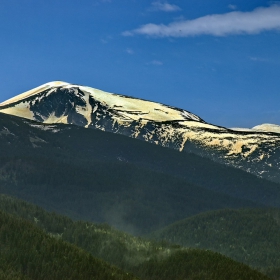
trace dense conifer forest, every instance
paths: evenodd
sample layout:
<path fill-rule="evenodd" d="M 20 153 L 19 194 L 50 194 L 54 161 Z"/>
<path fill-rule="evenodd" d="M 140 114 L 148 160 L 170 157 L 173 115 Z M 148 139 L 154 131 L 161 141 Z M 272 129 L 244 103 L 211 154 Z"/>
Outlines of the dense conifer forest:
<path fill-rule="evenodd" d="M 205 279 L 214 280 L 221 279 L 260 280 L 269 279 L 260 273 L 251 269 L 247 266 L 229 259 L 217 253 L 195 249 L 189 250 L 164 242 L 156 242 L 132 236 L 114 229 L 107 225 L 100 225 L 79 221 L 75 222 L 68 218 L 54 213 L 48 213 L 39 207 L 1 194 L 0 200 L 1 204 L 0 218 L 1 274 L 6 279 L 49 279 L 87 279 L 135 279 L 130 272 L 142 279 L 182 279 L 188 277 L 188 279 Z M 121 268 L 127 272 L 122 271 L 105 263 L 104 260 Z M 100 258 L 96 259 L 92 256 Z"/>
<path fill-rule="evenodd" d="M 256 271 L 249 271 L 247 266 L 243 264 L 234 262 L 233 260 L 219 254 L 208 251 L 200 251 L 196 249 L 177 252 L 165 259 L 153 259 L 139 268 L 139 269 L 146 280 L 153 280 L 188 279 L 203 280 L 208 280 L 212 279 L 219 280 L 234 280 L 238 279 L 243 280 L 247 280 L 270 279 L 265 277 L 260 273 Z"/>
<path fill-rule="evenodd" d="M 212 211 L 200 214 L 175 223 L 150 235 L 157 240 L 164 240 L 187 247 L 207 249 L 221 253 L 231 258 L 249 265 L 277 279 L 280 277 L 279 271 L 280 267 L 280 209 L 246 209 L 234 210 L 226 209 L 222 210 Z"/>
<path fill-rule="evenodd" d="M 1 251 L 0 258 L 0 279 L 82 279 L 118 279 L 127 280 L 136 278 L 129 274 L 121 271 L 121 270 L 93 257 L 92 255 L 82 250 L 77 247 L 49 235 L 29 222 L 1 211 L 0 214 L 0 247 Z"/>

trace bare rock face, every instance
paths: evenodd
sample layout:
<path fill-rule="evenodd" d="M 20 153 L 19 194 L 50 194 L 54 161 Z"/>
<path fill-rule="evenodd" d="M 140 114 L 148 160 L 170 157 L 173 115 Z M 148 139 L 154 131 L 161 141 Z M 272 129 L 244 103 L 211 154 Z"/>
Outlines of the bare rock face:
<path fill-rule="evenodd" d="M 185 110 L 168 106 L 158 103 L 121 95 L 108 93 L 97 89 L 61 82 L 51 82 L 14 97 L 0 104 L 0 112 L 26 118 L 44 123 L 60 123 L 71 124 L 110 132 L 123 134 L 130 137 L 182 151 L 195 153 L 212 159 L 219 162 L 240 168 L 261 177 L 280 182 L 280 126 L 267 124 L 255 127 L 251 130 L 245 130 L 229 129 L 209 124 L 194 114 Z"/>

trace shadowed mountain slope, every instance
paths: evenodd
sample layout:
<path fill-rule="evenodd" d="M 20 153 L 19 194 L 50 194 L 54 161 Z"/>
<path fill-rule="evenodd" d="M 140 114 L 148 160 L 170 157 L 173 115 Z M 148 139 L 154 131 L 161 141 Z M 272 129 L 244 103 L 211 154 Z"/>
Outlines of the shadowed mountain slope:
<path fill-rule="evenodd" d="M 2 192 L 12 194 L 40 205 L 50 210 L 54 210 L 75 218 L 108 223 L 124 230 L 137 233 L 146 233 L 186 217 L 208 210 L 221 209 L 226 207 L 237 208 L 243 207 L 280 206 L 280 189 L 279 184 L 260 179 L 243 171 L 224 166 L 191 154 L 187 155 L 176 151 L 115 134 L 68 125 L 49 125 L 39 124 L 16 117 L 0 114 L 1 121 L 0 140 L 1 147 L 0 154 L 0 188 Z"/>

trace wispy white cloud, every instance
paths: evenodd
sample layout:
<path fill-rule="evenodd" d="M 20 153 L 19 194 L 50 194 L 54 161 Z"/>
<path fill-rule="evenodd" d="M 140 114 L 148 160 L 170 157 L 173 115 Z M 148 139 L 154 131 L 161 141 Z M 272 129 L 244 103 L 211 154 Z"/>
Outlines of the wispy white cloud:
<path fill-rule="evenodd" d="M 109 36 L 104 37 L 106 38 L 101 38 L 100 41 L 104 44 L 106 44 L 110 42 L 113 38 L 113 37 L 109 35 Z"/>
<path fill-rule="evenodd" d="M 163 62 L 158 60 L 154 60 L 146 64 L 151 65 L 155 65 L 159 66 L 163 65 Z"/>
<path fill-rule="evenodd" d="M 166 1 L 155 1 L 153 2 L 152 3 L 152 7 L 149 9 L 152 11 L 157 11 L 172 12 L 181 10 L 182 9 L 178 6 L 173 4 L 170 4 Z"/>
<path fill-rule="evenodd" d="M 136 34 L 146 35 L 156 37 L 186 37 L 206 34 L 216 36 L 224 36 L 236 34 L 257 34 L 264 31 L 280 29 L 280 5 L 273 5 L 269 7 L 260 7 L 250 12 L 233 11 L 225 14 L 216 14 L 204 16 L 196 19 L 190 20 L 176 21 L 167 25 L 150 23 L 142 26 L 134 30 L 123 32 L 123 36 L 132 36 Z"/>
<path fill-rule="evenodd" d="M 134 52 L 131 48 L 127 48 L 126 51 L 127 53 L 131 55 L 135 53 Z"/>
<path fill-rule="evenodd" d="M 270 62 L 270 60 L 264 58 L 258 57 L 250 57 L 248 58 L 252 61 L 261 62 Z"/>

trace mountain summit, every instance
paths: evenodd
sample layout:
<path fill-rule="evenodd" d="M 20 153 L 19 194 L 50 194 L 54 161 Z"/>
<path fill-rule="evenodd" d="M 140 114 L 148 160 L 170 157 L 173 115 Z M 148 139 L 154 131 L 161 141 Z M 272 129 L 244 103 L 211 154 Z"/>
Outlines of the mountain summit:
<path fill-rule="evenodd" d="M 181 121 L 190 120 L 204 122 L 201 118 L 187 111 L 153 102 L 117 94 L 108 93 L 100 90 L 88 87 L 70 84 L 65 82 L 55 81 L 43 85 L 12 98 L 0 104 L 2 112 L 28 118 L 45 123 L 67 123 L 81 125 L 87 127 L 98 123 L 102 129 L 104 121 L 113 121 L 111 129 L 115 130 L 118 125 L 123 126 L 129 125 L 135 121 L 153 121 L 157 122 L 174 121 L 176 120 Z"/>
<path fill-rule="evenodd" d="M 89 87 L 71 84 L 60 81 L 48 83 L 14 97 L 0 104 L 0 112 L 25 118 L 44 123 L 65 123 L 117 133 L 182 151 L 191 152 L 208 157 L 216 161 L 237 167 L 262 177 L 280 182 L 280 134 L 261 130 L 245 131 L 237 131 L 214 125 L 208 123 L 198 116 L 188 111 L 154 102 L 117 94 L 113 94 Z"/>

